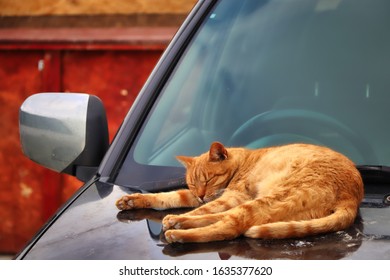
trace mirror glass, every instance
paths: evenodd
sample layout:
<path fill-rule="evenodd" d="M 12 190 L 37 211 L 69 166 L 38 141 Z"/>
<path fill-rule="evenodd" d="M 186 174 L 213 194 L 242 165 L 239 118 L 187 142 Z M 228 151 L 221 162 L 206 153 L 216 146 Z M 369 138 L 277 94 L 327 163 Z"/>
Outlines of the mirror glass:
<path fill-rule="evenodd" d="M 65 169 L 83 152 L 86 141 L 87 110 L 88 106 L 89 95 L 85 94 L 71 93 L 41 93 L 30 96 L 21 106 L 19 115 L 21 143 L 24 154 L 32 160 L 50 169 L 61 172 Z"/>

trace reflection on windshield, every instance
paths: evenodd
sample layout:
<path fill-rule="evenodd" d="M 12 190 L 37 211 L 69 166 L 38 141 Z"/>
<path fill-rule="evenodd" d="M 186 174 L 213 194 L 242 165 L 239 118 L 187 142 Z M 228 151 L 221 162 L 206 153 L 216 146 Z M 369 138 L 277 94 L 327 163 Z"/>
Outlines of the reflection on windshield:
<path fill-rule="evenodd" d="M 302 142 L 326 145 L 347 155 L 358 165 L 390 165 L 390 152 L 388 141 L 390 131 L 383 120 L 390 118 L 389 101 L 390 80 L 387 76 L 390 71 L 390 33 L 387 29 L 390 24 L 390 2 L 383 0 L 297 0 L 289 1 L 271 0 L 267 1 L 244 0 L 240 1 L 219 1 L 197 32 L 167 81 L 135 144 L 125 161 L 126 173 L 137 165 L 173 167 L 181 165 L 175 160 L 176 155 L 197 155 L 206 151 L 212 141 L 219 141 L 227 145 L 242 146 L 253 148 L 296 142 Z M 119 174 L 121 179 L 130 177 Z M 143 176 L 138 171 L 134 176 Z"/>

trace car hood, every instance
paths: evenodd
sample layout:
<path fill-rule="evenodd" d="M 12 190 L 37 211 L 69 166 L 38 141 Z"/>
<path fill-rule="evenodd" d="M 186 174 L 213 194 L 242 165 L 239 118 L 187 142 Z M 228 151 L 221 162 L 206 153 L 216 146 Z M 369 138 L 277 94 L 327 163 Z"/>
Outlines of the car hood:
<path fill-rule="evenodd" d="M 390 208 L 380 204 L 370 203 L 363 204 L 360 210 L 360 215 L 352 227 L 344 231 L 304 238 L 279 240 L 269 240 L 251 239 L 242 237 L 229 241 L 212 242 L 201 244 L 169 244 L 165 241 L 160 221 L 168 213 L 186 211 L 184 210 L 166 211 L 146 210 L 118 211 L 115 205 L 115 201 L 130 190 L 123 187 L 99 183 L 94 183 L 87 188 L 63 211 L 49 224 L 42 234 L 27 247 L 19 257 L 25 259 L 168 259 L 176 258 L 185 259 L 274 259 L 390 259 Z"/>

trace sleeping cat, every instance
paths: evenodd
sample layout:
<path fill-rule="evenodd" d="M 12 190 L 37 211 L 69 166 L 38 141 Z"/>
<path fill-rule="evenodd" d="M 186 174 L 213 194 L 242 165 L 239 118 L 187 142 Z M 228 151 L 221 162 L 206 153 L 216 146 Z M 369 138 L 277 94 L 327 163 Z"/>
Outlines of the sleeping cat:
<path fill-rule="evenodd" d="M 353 162 L 343 155 L 328 148 L 307 144 L 295 144 L 252 150 L 241 148 L 226 148 L 220 142 L 213 142 L 208 152 L 196 157 L 177 156 L 178 160 L 183 163 L 187 170 L 186 175 L 187 189 L 169 192 L 152 194 L 130 194 L 119 199 L 116 204 L 120 210 L 140 208 L 152 208 L 161 209 L 185 207 L 199 207 L 182 215 L 167 215 L 162 221 L 166 239 L 169 243 L 176 242 L 203 242 L 232 239 L 241 235 L 252 238 L 275 239 L 298 237 L 342 230 L 350 226 L 354 221 L 364 194 L 362 179 Z"/>

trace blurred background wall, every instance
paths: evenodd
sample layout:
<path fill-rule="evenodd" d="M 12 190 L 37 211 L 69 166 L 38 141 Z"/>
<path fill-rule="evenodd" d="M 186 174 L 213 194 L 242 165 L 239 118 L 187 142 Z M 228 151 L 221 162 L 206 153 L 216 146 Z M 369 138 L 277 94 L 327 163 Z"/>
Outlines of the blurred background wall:
<path fill-rule="evenodd" d="M 16 254 L 56 210 L 63 203 L 83 184 L 76 179 L 66 175 L 60 175 L 43 168 L 24 157 L 19 144 L 18 119 L 18 111 L 21 104 L 29 95 L 39 92 L 84 92 L 96 95 L 102 99 L 106 107 L 109 124 L 110 139 L 112 139 L 125 115 L 164 49 L 197 0 L 32 0 L 0 0 L 0 185 L 0 253 Z"/>
<path fill-rule="evenodd" d="M 170 14 L 174 13 L 179 14 L 186 14 L 193 6 L 195 2 L 194 0 L 114 0 L 28 0 L 0 0 L 0 11 L 1 15 L 13 16 L 32 15 L 49 15 L 92 14 Z"/>

